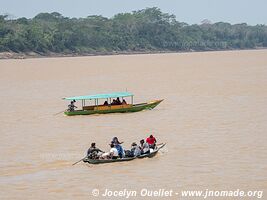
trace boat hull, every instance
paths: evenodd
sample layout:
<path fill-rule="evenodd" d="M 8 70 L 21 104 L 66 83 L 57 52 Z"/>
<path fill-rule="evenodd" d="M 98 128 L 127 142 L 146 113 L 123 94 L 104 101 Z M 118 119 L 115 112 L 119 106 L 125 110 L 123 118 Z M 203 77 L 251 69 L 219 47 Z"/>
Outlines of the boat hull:
<path fill-rule="evenodd" d="M 101 114 L 118 113 L 137 112 L 144 110 L 148 110 L 152 109 L 164 100 L 156 100 L 146 103 L 137 104 L 131 105 L 123 105 L 117 106 L 119 105 L 111 106 L 104 106 L 94 107 L 91 109 L 85 110 L 87 109 L 81 110 L 69 111 L 65 111 L 64 114 L 68 116 L 83 115 Z"/>
<path fill-rule="evenodd" d="M 94 160 L 96 159 L 91 159 L 87 158 L 82 161 L 92 164 L 103 164 L 107 163 L 120 162 L 130 161 L 135 159 L 135 157 L 130 157 L 132 158 L 123 158 L 119 159 L 121 158 L 115 159 L 107 159 L 99 160 L 101 159 Z"/>

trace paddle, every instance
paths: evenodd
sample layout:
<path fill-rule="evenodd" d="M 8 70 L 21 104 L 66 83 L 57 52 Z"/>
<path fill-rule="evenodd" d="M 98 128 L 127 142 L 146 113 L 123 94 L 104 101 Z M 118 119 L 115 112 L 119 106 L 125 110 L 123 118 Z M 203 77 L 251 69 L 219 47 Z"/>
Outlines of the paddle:
<path fill-rule="evenodd" d="M 78 161 L 72 164 L 72 166 L 80 162 L 88 156 L 85 156 L 85 157 Z"/>
<path fill-rule="evenodd" d="M 54 116 L 64 112 L 65 110 L 64 111 L 60 111 L 60 112 L 54 114 Z"/>

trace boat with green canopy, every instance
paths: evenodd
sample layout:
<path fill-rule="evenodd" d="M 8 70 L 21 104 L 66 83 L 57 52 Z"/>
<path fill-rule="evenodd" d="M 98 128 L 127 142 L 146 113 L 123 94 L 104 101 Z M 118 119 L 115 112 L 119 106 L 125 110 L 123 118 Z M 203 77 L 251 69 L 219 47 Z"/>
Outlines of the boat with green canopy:
<path fill-rule="evenodd" d="M 154 100 L 144 103 L 134 104 L 134 96 L 132 93 L 128 92 L 115 92 L 117 93 L 99 94 L 82 96 L 66 97 L 62 99 L 72 101 L 72 104 L 77 101 L 81 101 L 81 109 L 74 110 L 74 105 L 71 109 L 67 109 L 64 113 L 69 116 L 79 115 L 102 114 L 113 113 L 117 113 L 136 112 L 148 109 L 148 110 L 152 109 L 157 106 L 157 105 L 163 101 L 163 99 L 159 100 Z M 130 103 L 126 103 L 126 98 L 131 98 Z M 93 101 L 93 105 L 88 105 L 88 101 Z M 104 103 L 100 102 L 102 101 L 106 101 Z"/>

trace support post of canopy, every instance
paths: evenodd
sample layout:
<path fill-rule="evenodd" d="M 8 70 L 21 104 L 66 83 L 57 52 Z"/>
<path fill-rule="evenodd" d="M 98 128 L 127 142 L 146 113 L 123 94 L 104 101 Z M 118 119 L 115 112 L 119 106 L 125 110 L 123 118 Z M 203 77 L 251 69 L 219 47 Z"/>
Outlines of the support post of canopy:
<path fill-rule="evenodd" d="M 131 103 L 133 106 L 133 94 L 131 97 Z"/>

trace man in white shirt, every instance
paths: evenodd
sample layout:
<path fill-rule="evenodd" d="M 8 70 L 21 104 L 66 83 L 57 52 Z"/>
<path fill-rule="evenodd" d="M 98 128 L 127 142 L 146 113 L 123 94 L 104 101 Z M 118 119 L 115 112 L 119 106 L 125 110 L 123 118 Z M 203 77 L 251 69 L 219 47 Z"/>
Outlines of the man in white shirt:
<path fill-rule="evenodd" d="M 112 142 L 110 145 L 111 148 L 109 152 L 104 153 L 101 155 L 101 159 L 117 159 L 118 157 L 118 150 L 116 149 L 114 144 Z"/>
<path fill-rule="evenodd" d="M 148 143 L 145 142 L 143 138 L 140 142 L 141 155 L 142 154 L 146 154 L 150 153 L 150 149 Z"/>

